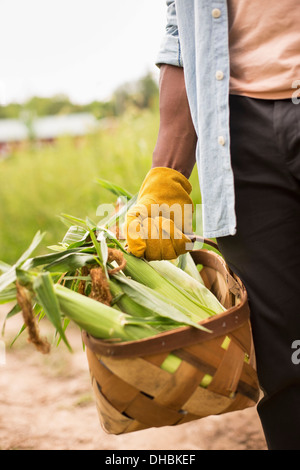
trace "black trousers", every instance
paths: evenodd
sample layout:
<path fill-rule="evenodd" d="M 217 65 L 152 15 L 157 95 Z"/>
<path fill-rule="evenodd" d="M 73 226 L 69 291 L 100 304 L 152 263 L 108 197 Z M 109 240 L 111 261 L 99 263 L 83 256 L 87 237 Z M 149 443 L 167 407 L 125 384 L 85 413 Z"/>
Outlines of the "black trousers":
<path fill-rule="evenodd" d="M 226 261 L 230 267 L 243 281 L 248 292 L 255 349 L 256 353 L 258 376 L 264 396 L 257 407 L 269 450 L 300 450 L 300 285 L 300 105 L 295 104 L 290 100 L 261 100 L 240 96 L 230 96 L 231 157 L 234 175 L 236 199 L 237 235 L 218 238 L 217 242 Z"/>

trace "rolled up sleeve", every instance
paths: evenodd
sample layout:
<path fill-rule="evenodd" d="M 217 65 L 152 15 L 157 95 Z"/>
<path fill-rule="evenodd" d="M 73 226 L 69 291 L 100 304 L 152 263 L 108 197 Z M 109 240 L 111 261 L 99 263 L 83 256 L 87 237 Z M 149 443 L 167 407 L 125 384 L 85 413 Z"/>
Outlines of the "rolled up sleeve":
<path fill-rule="evenodd" d="M 167 10 L 167 20 L 166 31 L 161 44 L 155 64 L 159 67 L 162 64 L 167 64 L 176 66 L 183 67 L 178 29 L 176 10 L 175 0 L 166 0 Z"/>

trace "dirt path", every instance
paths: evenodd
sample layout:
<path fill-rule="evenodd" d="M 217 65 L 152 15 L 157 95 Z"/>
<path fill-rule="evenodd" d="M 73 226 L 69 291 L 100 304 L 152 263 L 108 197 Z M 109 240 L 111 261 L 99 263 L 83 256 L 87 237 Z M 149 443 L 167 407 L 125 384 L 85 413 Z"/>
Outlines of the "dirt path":
<path fill-rule="evenodd" d="M 63 345 L 58 348 L 53 348 L 49 356 L 40 355 L 26 340 L 26 335 L 22 335 L 10 350 L 8 346 L 22 323 L 19 317 L 8 322 L 4 339 L 6 344 L 6 363 L 0 367 L 0 450 L 20 449 L 43 450 L 266 450 L 265 442 L 255 408 L 220 416 L 214 416 L 180 426 L 146 430 L 125 435 L 115 436 L 106 434 L 99 424 L 98 417 L 90 385 L 90 380 L 86 358 L 82 348 L 80 335 L 77 329 L 68 329 L 68 337 L 74 350 L 73 354 L 69 353 Z M 0 322 L 1 328 L 6 309 L 0 308 Z"/>

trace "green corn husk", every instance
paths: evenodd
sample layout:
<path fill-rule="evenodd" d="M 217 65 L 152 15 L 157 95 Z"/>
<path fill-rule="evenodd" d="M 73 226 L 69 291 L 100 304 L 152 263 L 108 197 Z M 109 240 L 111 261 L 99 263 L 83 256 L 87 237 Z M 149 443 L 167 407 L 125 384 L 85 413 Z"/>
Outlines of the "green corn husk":
<path fill-rule="evenodd" d="M 157 299 L 153 299 L 153 292 L 148 293 L 148 300 L 139 296 L 135 296 L 136 292 L 129 291 L 127 294 L 124 290 L 124 284 L 122 289 L 122 283 L 118 283 L 116 279 L 110 279 L 109 284 L 110 290 L 114 298 L 113 305 L 117 305 L 120 310 L 135 317 L 142 319 L 149 324 L 154 325 L 159 332 L 167 331 L 183 326 L 188 326 L 183 320 L 182 324 L 175 322 L 168 316 L 162 316 L 153 311 L 153 300 L 155 303 Z M 210 331 L 198 325 L 194 325 L 198 328 L 203 329 L 209 332 Z M 165 304 L 165 309 L 167 310 L 168 306 Z"/>
<path fill-rule="evenodd" d="M 123 291 L 120 285 L 114 278 L 109 280 L 109 285 L 110 291 L 113 296 L 113 302 L 125 313 L 143 318 L 151 317 L 153 315 L 153 311 L 143 306 L 136 302 L 129 296 Z"/>
<path fill-rule="evenodd" d="M 61 315 L 58 302 L 56 297 L 52 280 L 50 273 L 46 272 L 45 273 L 41 273 L 38 277 L 34 279 L 33 286 L 37 299 L 39 305 L 41 305 L 45 313 L 56 329 L 62 339 L 71 351 L 71 348 L 66 337 L 62 326 Z"/>
<path fill-rule="evenodd" d="M 165 278 L 172 282 L 176 284 L 178 283 L 180 287 L 184 289 L 192 296 L 202 304 L 213 311 L 216 314 L 225 311 L 225 309 L 213 293 L 202 284 L 192 277 L 186 272 L 172 264 L 171 262 L 162 260 L 163 261 L 151 261 L 150 265 Z"/>
<path fill-rule="evenodd" d="M 207 331 L 209 331 L 198 323 L 199 319 L 197 315 L 194 314 L 180 304 L 173 301 L 171 302 L 166 296 L 162 296 L 159 292 L 133 280 L 134 279 L 129 279 L 123 275 L 118 274 L 114 276 L 122 286 L 122 290 L 130 296 L 134 300 L 141 305 L 151 310 L 155 316 L 155 314 L 183 325 L 183 324 L 195 327 Z"/>
<path fill-rule="evenodd" d="M 137 258 L 127 253 L 123 253 L 126 260 L 126 266 L 124 270 L 125 275 L 146 286 L 160 294 L 169 302 L 177 306 L 180 305 L 185 312 L 187 311 L 198 319 L 198 321 L 208 318 L 216 313 L 213 309 L 203 304 L 187 291 L 183 289 L 179 283 L 177 284 L 158 273 L 151 264 L 143 259 Z"/>
<path fill-rule="evenodd" d="M 190 252 L 188 252 L 178 257 L 178 261 L 176 260 L 174 264 L 192 277 L 199 282 L 204 285 L 204 282 L 196 265 L 192 257 Z"/>
<path fill-rule="evenodd" d="M 135 340 L 147 337 L 153 336 L 157 334 L 157 330 L 149 325 L 143 324 L 137 326 L 131 323 L 131 316 L 90 298 L 57 284 L 54 287 L 61 311 L 64 315 L 90 334 L 97 338 L 106 339 L 111 339 L 124 341 L 131 340 Z"/>
<path fill-rule="evenodd" d="M 148 324 L 142 323 L 128 315 L 113 308 L 59 285 L 55 285 L 54 287 L 61 310 L 66 317 L 73 321 L 83 329 L 92 335 L 99 338 L 109 340 L 132 341 L 154 336 L 161 332 L 161 325 L 157 328 Z M 169 354 L 162 364 L 162 368 L 169 373 L 174 373 L 182 361 L 173 354 Z M 176 328 L 174 324 L 171 327 L 166 329 Z"/>

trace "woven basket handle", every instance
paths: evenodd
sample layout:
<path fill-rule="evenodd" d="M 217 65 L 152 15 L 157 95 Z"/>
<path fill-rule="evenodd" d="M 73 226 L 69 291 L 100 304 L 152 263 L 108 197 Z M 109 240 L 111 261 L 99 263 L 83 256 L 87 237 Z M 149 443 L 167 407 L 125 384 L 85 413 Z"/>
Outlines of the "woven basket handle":
<path fill-rule="evenodd" d="M 198 242 L 208 245 L 212 246 L 214 248 L 220 253 L 217 243 L 207 238 L 202 237 L 193 233 L 194 234 L 185 234 L 193 243 L 197 241 Z"/>

